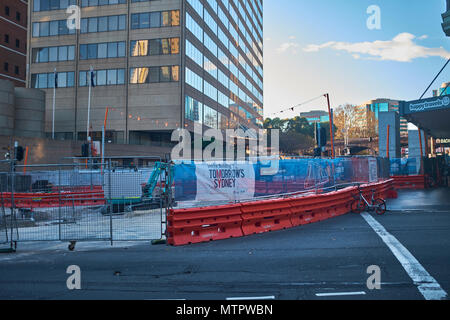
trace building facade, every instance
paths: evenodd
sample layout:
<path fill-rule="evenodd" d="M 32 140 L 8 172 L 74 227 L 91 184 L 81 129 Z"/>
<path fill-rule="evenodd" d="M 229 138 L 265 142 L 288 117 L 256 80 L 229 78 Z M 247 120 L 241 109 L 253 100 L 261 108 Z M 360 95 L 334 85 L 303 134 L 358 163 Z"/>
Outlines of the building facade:
<path fill-rule="evenodd" d="M 367 125 L 371 122 L 370 114 L 373 114 L 375 119 L 373 119 L 376 124 L 379 119 L 379 112 L 389 112 L 394 111 L 398 113 L 399 111 L 399 101 L 390 99 L 376 99 L 364 103 L 357 107 L 360 111 L 366 114 L 365 121 Z M 408 137 L 408 123 L 406 119 L 400 117 L 400 137 Z"/>
<path fill-rule="evenodd" d="M 11 80 L 15 86 L 24 87 L 26 83 L 26 64 L 27 42 L 27 11 L 28 3 L 24 0 L 1 0 L 0 5 L 0 79 Z"/>
<path fill-rule="evenodd" d="M 311 110 L 313 111 L 300 113 L 300 117 L 302 118 L 306 118 L 309 124 L 320 123 L 324 123 L 329 122 L 329 117 L 330 119 L 328 112 L 320 110 Z"/>
<path fill-rule="evenodd" d="M 104 121 L 106 107 L 108 111 L 106 131 L 107 140 L 116 143 L 164 146 L 169 146 L 172 131 L 179 128 L 194 129 L 194 123 L 201 123 L 204 129 L 259 128 L 262 124 L 263 107 L 262 22 L 262 0 L 256 0 L 37 0 L 32 0 L 29 8 L 32 30 L 29 34 L 28 62 L 30 69 L 27 86 L 47 90 L 46 133 L 51 136 L 53 91 L 55 84 L 54 74 L 56 68 L 57 82 L 55 105 L 55 135 L 57 139 L 85 140 L 87 129 L 89 86 L 92 82 L 89 129 L 95 140 L 99 138 Z M 71 15 L 65 11 L 69 5 L 76 5 L 81 9 L 80 29 L 67 28 L 67 19 Z M 94 73 L 92 78 L 89 71 L 92 66 Z"/>

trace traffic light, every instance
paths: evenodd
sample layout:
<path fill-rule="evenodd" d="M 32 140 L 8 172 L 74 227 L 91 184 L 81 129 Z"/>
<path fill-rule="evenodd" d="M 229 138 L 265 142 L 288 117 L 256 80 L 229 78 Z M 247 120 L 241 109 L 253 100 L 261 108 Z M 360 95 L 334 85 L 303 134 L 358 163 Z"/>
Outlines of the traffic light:
<path fill-rule="evenodd" d="M 15 153 L 16 157 L 16 160 L 20 162 L 21 161 L 24 159 L 24 151 L 23 147 L 19 146 L 16 149 Z"/>

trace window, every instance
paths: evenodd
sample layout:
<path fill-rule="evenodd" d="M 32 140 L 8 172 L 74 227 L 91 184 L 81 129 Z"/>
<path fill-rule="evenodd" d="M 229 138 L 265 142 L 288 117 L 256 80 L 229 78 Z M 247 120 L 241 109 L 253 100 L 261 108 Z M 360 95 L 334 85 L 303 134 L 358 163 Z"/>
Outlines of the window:
<path fill-rule="evenodd" d="M 175 54 L 179 54 L 179 38 L 164 38 L 162 39 L 140 40 L 134 40 L 130 42 L 130 56 L 134 57 L 139 56 L 160 55 Z M 119 55 L 125 47 L 123 43 L 123 49 L 120 48 L 121 43 L 119 43 L 119 49 L 118 47 Z"/>
<path fill-rule="evenodd" d="M 6 62 L 4 64 L 4 71 L 6 71 L 7 72 L 9 68 L 9 64 Z"/>
<path fill-rule="evenodd" d="M 9 6 L 5 6 L 5 13 L 8 17 L 10 14 L 10 10 Z"/>
<path fill-rule="evenodd" d="M 19 67 L 17 66 L 15 66 L 15 74 L 18 75 L 19 75 Z"/>
<path fill-rule="evenodd" d="M 94 70 L 94 79 L 95 85 L 100 86 L 123 85 L 125 82 L 124 76 L 125 74 L 125 69 L 110 69 L 106 70 Z M 79 86 L 82 87 L 89 86 L 90 76 L 90 71 L 80 71 L 79 76 Z"/>
<path fill-rule="evenodd" d="M 20 12 L 16 12 L 16 20 L 19 21 L 21 20 L 21 16 Z"/>
<path fill-rule="evenodd" d="M 130 83 L 133 84 L 158 83 L 159 82 L 175 82 L 179 81 L 179 66 L 162 66 L 160 67 L 148 67 L 134 68 L 130 68 Z"/>
<path fill-rule="evenodd" d="M 10 35 L 6 34 L 4 36 L 4 41 L 5 43 L 9 43 L 9 36 Z"/>
<path fill-rule="evenodd" d="M 131 15 L 131 29 L 139 29 L 154 28 L 175 26 L 179 26 L 179 10 L 174 10 L 170 11 L 153 12 L 145 13 L 136 13 Z"/>
<path fill-rule="evenodd" d="M 20 48 L 20 40 L 18 39 L 16 39 L 16 47 L 19 48 Z"/>

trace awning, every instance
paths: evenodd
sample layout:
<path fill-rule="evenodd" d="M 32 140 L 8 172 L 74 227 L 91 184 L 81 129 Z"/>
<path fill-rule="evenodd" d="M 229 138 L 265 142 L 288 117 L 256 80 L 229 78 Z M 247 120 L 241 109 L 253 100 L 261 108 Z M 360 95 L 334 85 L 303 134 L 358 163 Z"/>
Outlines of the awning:
<path fill-rule="evenodd" d="M 450 95 L 445 95 L 445 96 L 429 98 L 429 99 L 418 100 L 407 102 L 400 102 L 399 112 L 400 110 L 400 116 L 404 118 L 426 132 L 427 134 L 436 138 L 450 138 Z"/>

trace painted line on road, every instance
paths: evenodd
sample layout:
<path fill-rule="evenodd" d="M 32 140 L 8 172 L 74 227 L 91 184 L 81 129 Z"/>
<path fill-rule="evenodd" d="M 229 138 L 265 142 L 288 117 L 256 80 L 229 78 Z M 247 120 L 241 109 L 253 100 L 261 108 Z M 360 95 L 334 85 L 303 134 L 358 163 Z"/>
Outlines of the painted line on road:
<path fill-rule="evenodd" d="M 339 296 L 343 296 L 358 295 L 366 295 L 366 292 L 362 291 L 360 292 L 346 292 L 328 293 L 317 293 L 316 296 L 321 297 Z"/>
<path fill-rule="evenodd" d="M 392 235 L 377 221 L 372 216 L 367 213 L 362 213 L 361 215 L 372 228 L 380 237 L 399 261 L 412 280 L 426 300 L 441 300 L 447 298 L 447 293 L 441 287 L 437 281 L 432 277 L 412 254 Z"/>
<path fill-rule="evenodd" d="M 226 298 L 227 301 L 231 301 L 246 300 L 275 300 L 275 296 L 266 296 L 262 297 L 236 297 Z"/>

